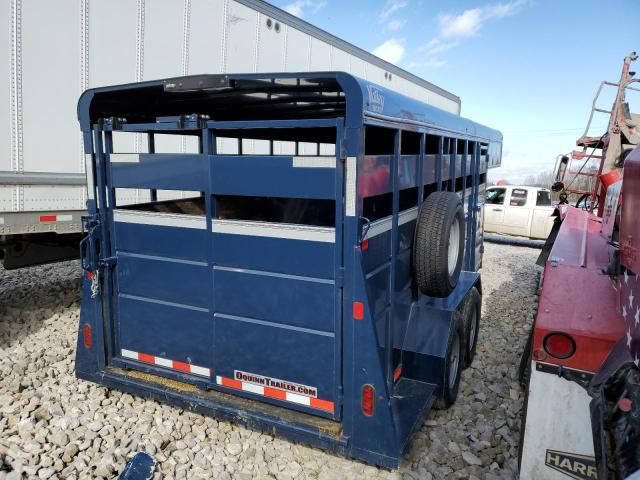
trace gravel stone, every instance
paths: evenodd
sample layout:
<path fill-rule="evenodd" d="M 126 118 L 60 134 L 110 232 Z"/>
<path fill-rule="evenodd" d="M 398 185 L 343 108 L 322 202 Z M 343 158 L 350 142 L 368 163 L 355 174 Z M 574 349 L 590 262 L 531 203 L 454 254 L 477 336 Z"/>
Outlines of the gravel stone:
<path fill-rule="evenodd" d="M 137 451 L 147 451 L 159 462 L 154 479 L 286 480 L 293 479 L 382 479 L 386 480 L 517 479 L 517 453 L 523 396 L 517 381 L 518 361 L 534 315 L 540 268 L 534 264 L 540 250 L 486 243 L 482 274 L 483 312 L 475 363 L 463 373 L 457 403 L 447 411 L 433 411 L 416 434 L 397 472 L 391 472 L 227 423 L 76 379 L 73 372 L 80 301 L 80 273 L 78 261 L 11 271 L 0 270 L 0 480 L 39 479 L 115 479 Z"/>

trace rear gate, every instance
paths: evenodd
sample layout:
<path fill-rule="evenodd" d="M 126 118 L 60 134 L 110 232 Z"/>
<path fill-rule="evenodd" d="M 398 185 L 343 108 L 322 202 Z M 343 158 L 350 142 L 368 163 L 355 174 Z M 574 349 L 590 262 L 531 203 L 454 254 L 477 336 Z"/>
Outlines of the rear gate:
<path fill-rule="evenodd" d="M 340 419 L 341 363 L 341 288 L 342 246 L 343 179 L 342 164 L 333 157 L 253 156 L 166 154 L 140 154 L 123 162 L 115 153 L 109 162 L 111 187 L 202 191 L 201 197 L 169 204 L 114 208 L 108 217 L 114 258 L 113 363 L 163 374 L 205 386 L 331 418 Z M 256 205 L 268 205 L 267 220 Z M 298 218 L 301 223 L 284 223 L 290 218 Z"/>

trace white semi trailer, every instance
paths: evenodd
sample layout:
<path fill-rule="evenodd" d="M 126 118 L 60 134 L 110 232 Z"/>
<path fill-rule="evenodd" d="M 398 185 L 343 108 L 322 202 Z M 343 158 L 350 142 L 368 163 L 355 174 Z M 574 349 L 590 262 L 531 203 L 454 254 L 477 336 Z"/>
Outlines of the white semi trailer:
<path fill-rule="evenodd" d="M 7 269 L 79 257 L 78 248 L 86 199 L 85 164 L 76 112 L 77 97 L 87 88 L 200 73 L 306 71 L 345 71 L 453 113 L 460 114 L 460 98 L 261 0 L 3 0 L 0 4 L 0 75 L 6 88 L 0 89 L 0 105 L 4 106 L 0 118 L 0 253 Z M 195 147 L 182 138 L 157 139 L 155 151 L 188 151 Z M 119 151 L 141 152 L 148 148 L 135 135 L 117 140 Z M 132 201 L 140 201 L 140 191 L 127 192 Z M 238 148 L 222 143 L 220 150 Z M 242 145 L 243 149 L 260 148 L 255 145 Z"/>

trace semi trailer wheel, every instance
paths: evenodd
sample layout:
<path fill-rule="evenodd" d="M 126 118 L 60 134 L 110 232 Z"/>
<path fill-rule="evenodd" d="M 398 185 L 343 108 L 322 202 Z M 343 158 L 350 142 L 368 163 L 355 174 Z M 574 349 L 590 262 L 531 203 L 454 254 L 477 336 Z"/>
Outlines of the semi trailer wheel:
<path fill-rule="evenodd" d="M 452 192 L 432 192 L 421 206 L 417 221 L 414 240 L 413 255 L 413 267 L 415 280 L 420 291 L 427 295 L 440 298 L 447 297 L 456 286 L 460 273 L 464 254 L 465 236 L 465 228 L 464 213 L 461 201 L 458 195 Z"/>
<path fill-rule="evenodd" d="M 459 388 L 462 365 L 463 349 L 463 338 L 464 332 L 463 323 L 458 313 L 455 313 L 453 321 L 455 322 L 449 336 L 446 353 L 443 381 L 440 391 L 434 405 L 435 409 L 445 409 L 450 407 L 456 400 Z"/>
<path fill-rule="evenodd" d="M 475 286 L 470 291 L 465 301 L 463 308 L 464 334 L 465 343 L 464 348 L 463 368 L 468 368 L 472 363 L 475 357 L 480 324 L 481 308 L 481 295 Z"/>

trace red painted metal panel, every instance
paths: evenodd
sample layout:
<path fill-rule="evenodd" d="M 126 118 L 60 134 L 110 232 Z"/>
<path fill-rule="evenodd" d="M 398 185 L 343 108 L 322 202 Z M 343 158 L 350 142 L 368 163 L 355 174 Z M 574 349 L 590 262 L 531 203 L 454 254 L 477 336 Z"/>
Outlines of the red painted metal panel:
<path fill-rule="evenodd" d="M 545 362 L 594 373 L 600 366 L 614 345 L 624 334 L 624 324 L 617 308 L 618 294 L 615 283 L 609 276 L 603 273 L 613 256 L 614 249 L 600 234 L 601 218 L 579 209 L 568 207 L 559 234 L 546 264 L 534 335 L 534 356 Z M 544 354 L 543 340 L 550 332 L 565 332 L 576 341 L 576 353 L 567 359 L 558 359 Z"/>

